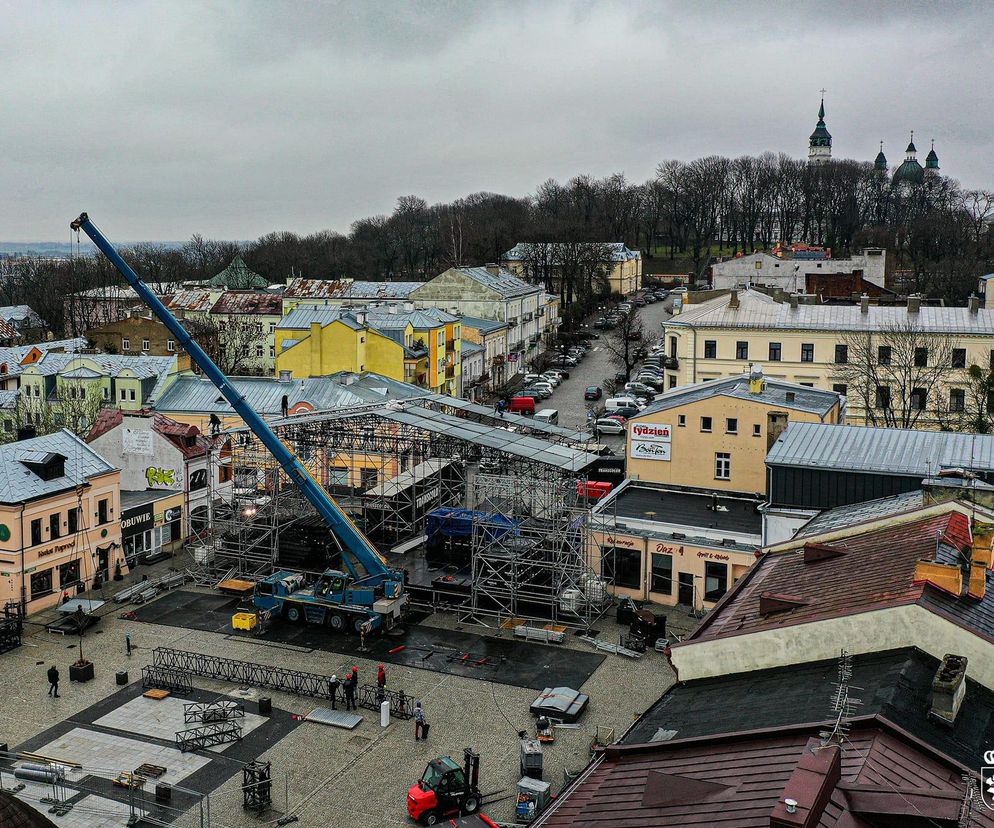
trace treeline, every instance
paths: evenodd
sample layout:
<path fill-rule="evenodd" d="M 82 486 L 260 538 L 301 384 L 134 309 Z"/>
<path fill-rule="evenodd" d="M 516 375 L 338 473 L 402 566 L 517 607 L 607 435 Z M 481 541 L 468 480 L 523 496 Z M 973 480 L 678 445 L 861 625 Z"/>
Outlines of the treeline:
<path fill-rule="evenodd" d="M 148 244 L 122 251 L 138 272 L 157 284 L 210 277 L 222 269 L 240 251 L 251 268 L 275 283 L 295 277 L 389 280 L 431 278 L 451 266 L 494 262 L 518 242 L 623 242 L 650 257 L 666 257 L 693 279 L 700 279 L 714 254 L 730 255 L 798 241 L 829 246 L 837 257 L 867 244 L 885 247 L 910 289 L 953 302 L 964 300 L 980 274 L 994 270 L 994 192 L 962 190 L 953 179 L 937 176 L 918 186 L 891 187 L 889 173 L 862 162 L 839 160 L 816 168 L 780 153 L 731 159 L 713 155 L 690 162 L 664 161 L 651 180 L 637 184 L 618 174 L 599 179 L 581 175 L 563 184 L 550 179 L 525 198 L 480 192 L 449 203 L 432 205 L 417 196 L 401 197 L 392 213 L 355 220 L 347 235 L 330 230 L 303 236 L 287 231 L 270 233 L 240 249 L 236 244 L 195 237 L 180 250 L 164 250 Z M 0 260 L 0 302 L 30 304 L 61 333 L 63 295 L 121 281 L 105 260 L 87 258 L 71 262 Z M 560 285 L 564 299 L 585 293 L 576 285 Z"/>

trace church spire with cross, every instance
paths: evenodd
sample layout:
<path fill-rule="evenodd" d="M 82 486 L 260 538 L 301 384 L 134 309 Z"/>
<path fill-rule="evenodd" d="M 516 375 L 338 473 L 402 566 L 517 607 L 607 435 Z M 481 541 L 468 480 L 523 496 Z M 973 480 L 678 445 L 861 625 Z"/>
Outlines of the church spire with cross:
<path fill-rule="evenodd" d="M 828 163 L 831 159 L 832 138 L 826 127 L 825 120 L 824 94 L 826 90 L 822 89 L 817 125 L 809 140 L 809 147 L 808 160 L 809 164 L 821 165 Z"/>

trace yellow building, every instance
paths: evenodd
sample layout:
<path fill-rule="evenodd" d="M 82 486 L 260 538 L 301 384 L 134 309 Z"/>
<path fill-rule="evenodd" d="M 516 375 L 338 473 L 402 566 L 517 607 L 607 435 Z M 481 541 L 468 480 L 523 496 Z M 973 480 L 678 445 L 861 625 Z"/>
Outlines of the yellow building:
<path fill-rule="evenodd" d="M 293 378 L 323 376 L 340 371 L 359 373 L 369 371 L 400 381 L 418 385 L 433 391 L 458 396 L 461 391 L 461 326 L 459 317 L 434 308 L 412 310 L 400 305 L 370 308 L 352 308 L 299 304 L 278 325 L 276 331 L 276 372 L 288 371 Z"/>
<path fill-rule="evenodd" d="M 0 488 L 0 606 L 15 601 L 29 614 L 57 605 L 67 592 L 69 597 L 128 571 L 122 547 L 119 471 L 66 429 L 0 447 L 3 484 Z"/>
<path fill-rule="evenodd" d="M 642 283 L 642 251 L 629 249 L 623 242 L 602 243 L 596 242 L 541 242 L 537 243 L 519 243 L 504 254 L 501 264 L 515 274 L 535 283 L 550 283 L 558 286 L 566 261 L 580 268 L 590 268 L 592 256 L 598 257 L 596 264 L 611 293 L 626 296 L 638 290 Z"/>
<path fill-rule="evenodd" d="M 765 494 L 767 490 L 766 456 L 769 449 L 790 422 L 838 423 L 843 419 L 842 398 L 835 392 L 819 390 L 764 377 L 758 365 L 753 373 L 671 389 L 628 422 L 626 444 L 627 473 L 632 479 L 704 489 Z"/>
<path fill-rule="evenodd" d="M 613 594 L 670 606 L 681 604 L 698 612 L 712 607 L 755 561 L 755 556 L 762 543 L 762 519 L 759 509 L 761 498 L 711 494 L 628 479 L 592 510 L 589 523 L 588 565 L 608 583 Z"/>
<path fill-rule="evenodd" d="M 809 305 L 792 297 L 782 302 L 758 291 L 734 291 L 696 305 L 688 305 L 664 324 L 667 384 L 682 386 L 741 374 L 750 363 L 763 363 L 767 377 L 837 392 L 846 396 L 846 417 L 852 423 L 918 428 L 963 428 L 970 418 L 972 405 L 987 405 L 986 400 L 976 403 L 967 372 L 975 365 L 985 372 L 991 367 L 994 348 L 994 309 L 981 308 L 978 300 L 972 298 L 968 307 L 925 307 L 917 297 L 910 297 L 907 306 L 873 306 L 866 298 L 854 305 Z"/>

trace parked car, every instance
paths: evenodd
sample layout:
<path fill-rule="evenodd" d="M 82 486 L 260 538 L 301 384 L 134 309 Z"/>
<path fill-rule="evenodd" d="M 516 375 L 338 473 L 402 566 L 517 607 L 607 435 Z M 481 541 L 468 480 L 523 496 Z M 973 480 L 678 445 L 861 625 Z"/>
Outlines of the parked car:
<path fill-rule="evenodd" d="M 610 434 L 621 434 L 625 432 L 625 425 L 617 420 L 610 418 L 600 418 L 595 421 L 594 426 L 595 431 L 599 433 Z"/>
<path fill-rule="evenodd" d="M 531 384 L 524 390 L 539 393 L 541 399 L 547 399 L 552 396 L 553 391 L 552 387 L 547 384 L 543 385 Z"/>
<path fill-rule="evenodd" d="M 636 377 L 636 381 L 643 383 L 653 389 L 657 394 L 665 389 L 665 383 L 663 379 L 650 374 L 640 374 Z"/>
<path fill-rule="evenodd" d="M 544 398 L 539 391 L 528 389 L 524 389 L 516 394 L 515 396 L 520 397 L 524 397 L 532 399 L 535 401 L 540 401 Z"/>
<path fill-rule="evenodd" d="M 588 386 L 584 392 L 584 400 L 597 400 L 601 399 L 603 393 L 601 388 L 598 386 Z"/>
<path fill-rule="evenodd" d="M 557 388 L 561 382 L 561 379 L 555 374 L 551 374 L 548 372 L 544 372 L 536 382 L 548 382 L 553 388 Z"/>
<path fill-rule="evenodd" d="M 650 293 L 645 295 L 644 300 L 645 304 L 652 304 L 658 301 L 656 296 Z"/>
<path fill-rule="evenodd" d="M 628 420 L 626 416 L 616 412 L 614 413 L 605 415 L 604 419 L 613 419 L 619 422 L 624 423 Z"/>
<path fill-rule="evenodd" d="M 540 375 L 536 373 L 526 373 L 523 378 L 526 385 L 527 383 L 533 382 L 540 379 Z"/>
<path fill-rule="evenodd" d="M 574 367 L 579 363 L 575 358 L 568 356 L 557 359 L 556 364 L 559 367 L 565 368 Z"/>
<path fill-rule="evenodd" d="M 638 307 L 645 307 L 647 303 L 645 299 L 640 297 L 641 298 L 636 299 L 635 302 L 635 306 Z"/>
<path fill-rule="evenodd" d="M 589 341 L 594 341 L 600 339 L 600 335 L 595 332 L 586 330 L 580 330 L 576 335 L 580 338 Z"/>
<path fill-rule="evenodd" d="M 598 328 L 606 328 L 610 327 L 607 318 L 602 316 L 597 318 L 593 324 Z"/>
<path fill-rule="evenodd" d="M 623 407 L 616 409 L 613 413 L 622 416 L 627 420 L 635 416 L 639 413 L 639 408 L 627 406 L 629 407 Z"/>
<path fill-rule="evenodd" d="M 671 293 L 673 294 L 686 295 L 688 292 L 688 288 L 683 286 L 677 287 L 672 289 Z"/>
<path fill-rule="evenodd" d="M 550 380 L 555 379 L 560 383 L 564 380 L 569 378 L 569 374 L 568 372 L 555 369 L 551 369 L 543 372 L 543 376 Z"/>
<path fill-rule="evenodd" d="M 650 400 L 655 398 L 655 391 L 647 385 L 636 380 L 625 384 L 624 390 L 627 392 L 632 393 Z"/>

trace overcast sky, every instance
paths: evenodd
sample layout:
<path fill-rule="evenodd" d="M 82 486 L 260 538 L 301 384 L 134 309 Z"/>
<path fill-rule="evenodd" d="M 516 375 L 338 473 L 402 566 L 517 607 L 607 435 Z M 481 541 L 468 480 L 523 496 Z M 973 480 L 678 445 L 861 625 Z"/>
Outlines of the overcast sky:
<path fill-rule="evenodd" d="M 466 0 L 319 2 L 42 2 L 10 0 L 0 24 L 0 241 L 65 240 L 69 220 L 84 208 L 113 240 L 180 240 L 196 232 L 217 238 L 250 239 L 274 229 L 346 231 L 355 218 L 390 211 L 399 195 L 418 194 L 432 203 L 483 190 L 522 196 L 546 179 L 623 172 L 632 180 L 645 181 L 663 159 L 783 151 L 802 158 L 815 122 L 820 88 L 826 87 L 827 120 L 836 156 L 873 160 L 881 138 L 890 163 L 900 162 L 912 128 L 922 161 L 934 136 L 943 172 L 972 187 L 994 188 L 994 89 L 989 68 L 994 16 L 991 3 L 725 2 L 473 2 Z"/>

